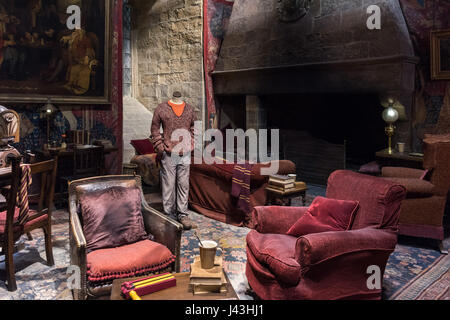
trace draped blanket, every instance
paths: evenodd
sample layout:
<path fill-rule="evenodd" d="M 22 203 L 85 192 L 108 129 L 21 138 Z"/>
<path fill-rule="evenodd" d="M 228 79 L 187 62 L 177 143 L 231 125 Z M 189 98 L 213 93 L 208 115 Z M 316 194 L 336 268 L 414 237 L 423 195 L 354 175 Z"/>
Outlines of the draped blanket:
<path fill-rule="evenodd" d="M 29 213 L 28 190 L 32 183 L 32 179 L 31 168 L 29 165 L 21 165 L 21 176 L 18 196 L 17 197 L 17 205 L 19 209 L 19 213 L 18 222 L 19 225 L 23 225 L 27 222 Z"/>
<path fill-rule="evenodd" d="M 251 178 L 252 164 L 244 164 L 242 165 L 235 165 L 233 173 L 232 184 L 232 196 L 238 199 L 237 205 L 238 209 L 246 213 L 251 212 L 252 208 L 250 203 L 251 187 Z"/>

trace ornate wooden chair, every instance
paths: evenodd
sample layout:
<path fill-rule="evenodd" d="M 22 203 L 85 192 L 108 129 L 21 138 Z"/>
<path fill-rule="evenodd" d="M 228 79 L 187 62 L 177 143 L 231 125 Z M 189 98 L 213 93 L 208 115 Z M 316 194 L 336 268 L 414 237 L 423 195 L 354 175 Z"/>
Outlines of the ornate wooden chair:
<path fill-rule="evenodd" d="M 23 167 L 20 165 L 21 157 L 16 157 L 11 160 L 12 164 L 11 169 L 11 180 L 10 189 L 7 195 L 7 206 L 6 211 L 0 212 L 0 241 L 5 257 L 7 286 L 9 291 L 15 291 L 17 288 L 15 276 L 13 257 L 16 242 L 20 239 L 22 235 L 28 234 L 32 231 L 38 229 L 43 229 L 45 237 L 45 242 L 47 261 L 48 265 L 54 265 L 54 260 L 52 251 L 51 230 L 51 212 L 52 208 L 57 167 L 57 159 L 36 163 L 30 165 L 31 175 L 37 179 L 40 184 L 40 189 L 39 194 L 33 195 L 29 195 L 27 199 L 30 207 L 27 219 L 20 223 L 19 218 L 20 210 L 17 203 L 18 195 L 20 201 L 20 183 Z"/>

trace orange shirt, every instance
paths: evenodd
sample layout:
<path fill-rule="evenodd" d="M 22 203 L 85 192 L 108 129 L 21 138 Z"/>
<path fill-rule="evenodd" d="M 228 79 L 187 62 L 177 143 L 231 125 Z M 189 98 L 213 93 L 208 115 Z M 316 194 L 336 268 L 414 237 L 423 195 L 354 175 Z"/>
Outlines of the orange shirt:
<path fill-rule="evenodd" d="M 168 103 L 171 107 L 175 114 L 179 117 L 183 114 L 186 104 L 184 101 L 182 104 L 175 104 L 170 101 Z"/>

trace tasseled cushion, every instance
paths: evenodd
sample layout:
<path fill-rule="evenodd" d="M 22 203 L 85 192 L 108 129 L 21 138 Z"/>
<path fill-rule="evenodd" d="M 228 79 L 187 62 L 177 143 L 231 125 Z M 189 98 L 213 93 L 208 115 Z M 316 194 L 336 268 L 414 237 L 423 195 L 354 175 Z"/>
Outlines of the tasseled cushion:
<path fill-rule="evenodd" d="M 122 247 L 95 250 L 87 255 L 87 268 L 88 280 L 92 282 L 103 282 L 117 279 L 137 276 L 150 273 L 155 273 L 166 268 L 175 261 L 175 257 L 166 246 L 149 240 L 144 240 L 132 244 L 121 246 Z"/>

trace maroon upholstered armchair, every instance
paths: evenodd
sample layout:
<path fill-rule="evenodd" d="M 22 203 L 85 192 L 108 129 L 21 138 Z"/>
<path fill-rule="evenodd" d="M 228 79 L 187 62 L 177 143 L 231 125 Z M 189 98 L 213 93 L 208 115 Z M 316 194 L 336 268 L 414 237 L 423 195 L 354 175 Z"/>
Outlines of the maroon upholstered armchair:
<path fill-rule="evenodd" d="M 379 178 L 346 171 L 335 171 L 328 180 L 327 197 L 340 200 L 359 200 L 359 207 L 350 230 L 309 234 L 298 238 L 285 234 L 308 209 L 304 207 L 258 207 L 253 211 L 255 227 L 247 236 L 247 261 L 246 274 L 250 286 L 260 298 L 273 300 L 302 299 L 324 300 L 335 299 L 381 299 L 381 288 L 369 289 L 367 283 L 370 276 L 367 269 L 372 266 L 379 266 L 382 278 L 389 255 L 394 251 L 397 241 L 398 220 L 401 203 L 406 194 L 405 188 L 395 183 Z"/>
<path fill-rule="evenodd" d="M 400 215 L 399 230 L 399 234 L 403 235 L 429 238 L 437 240 L 441 253 L 448 253 L 443 244 L 444 234 L 443 220 L 450 187 L 450 134 L 444 135 L 426 135 L 424 142 L 424 170 L 398 167 L 383 167 L 382 174 L 385 178 L 405 186 L 407 190 L 407 197 L 402 205 L 402 210 Z"/>

